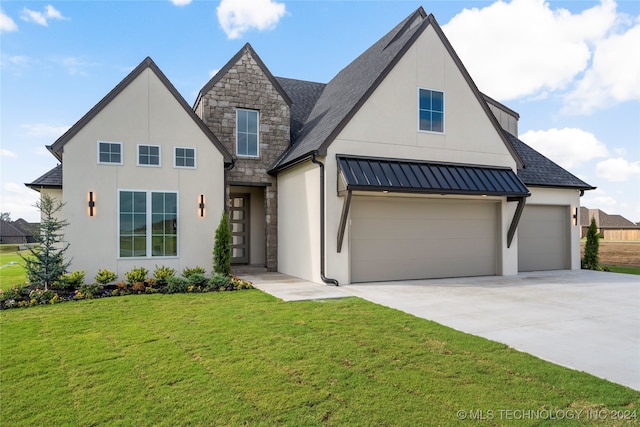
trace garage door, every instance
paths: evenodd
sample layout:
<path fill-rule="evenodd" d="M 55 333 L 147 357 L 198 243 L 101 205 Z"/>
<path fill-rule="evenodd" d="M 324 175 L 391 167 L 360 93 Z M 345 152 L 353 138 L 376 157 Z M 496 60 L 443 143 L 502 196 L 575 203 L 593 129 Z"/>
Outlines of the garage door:
<path fill-rule="evenodd" d="M 353 200 L 351 212 L 350 250 L 351 254 L 351 281 L 355 282 L 492 275 L 496 274 L 497 258 L 497 224 L 498 212 L 497 203 L 486 201 L 440 200 L 419 198 L 371 197 L 358 197 Z"/>
<path fill-rule="evenodd" d="M 519 271 L 557 270 L 570 268 L 569 261 L 569 217 L 568 208 L 561 206 L 527 205 L 524 210 L 518 228 L 518 255 Z"/>

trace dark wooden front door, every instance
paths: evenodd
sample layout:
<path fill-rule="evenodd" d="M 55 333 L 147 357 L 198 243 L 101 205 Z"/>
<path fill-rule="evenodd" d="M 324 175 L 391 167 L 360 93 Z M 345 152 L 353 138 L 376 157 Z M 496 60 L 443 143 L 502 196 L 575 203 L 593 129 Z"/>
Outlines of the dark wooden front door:
<path fill-rule="evenodd" d="M 249 194 L 237 194 L 231 193 L 229 201 L 229 218 L 231 234 L 231 247 L 232 255 L 231 262 L 234 264 L 249 264 L 249 227 L 250 223 L 249 200 Z"/>

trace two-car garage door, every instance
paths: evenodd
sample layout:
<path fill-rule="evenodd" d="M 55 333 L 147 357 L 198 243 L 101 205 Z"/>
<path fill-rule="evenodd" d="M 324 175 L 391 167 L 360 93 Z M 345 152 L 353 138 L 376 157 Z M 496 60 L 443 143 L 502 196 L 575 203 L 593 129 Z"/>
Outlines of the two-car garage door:
<path fill-rule="evenodd" d="M 498 203 L 487 200 L 468 200 L 385 197 L 354 197 L 351 210 L 350 251 L 351 255 L 351 281 L 354 282 L 493 275 L 497 273 L 498 257 Z"/>

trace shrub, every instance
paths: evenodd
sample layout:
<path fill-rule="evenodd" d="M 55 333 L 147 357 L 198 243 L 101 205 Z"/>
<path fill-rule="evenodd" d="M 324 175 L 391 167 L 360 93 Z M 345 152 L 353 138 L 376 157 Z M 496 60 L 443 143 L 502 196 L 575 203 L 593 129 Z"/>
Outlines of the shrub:
<path fill-rule="evenodd" d="M 166 286 L 167 293 L 173 294 L 174 293 L 186 293 L 189 286 L 189 281 L 187 278 L 178 276 L 171 276 L 167 278 L 167 288 Z"/>
<path fill-rule="evenodd" d="M 104 285 L 114 282 L 116 280 L 117 276 L 114 272 L 111 271 L 106 268 L 103 269 L 98 271 L 95 277 L 94 278 L 97 283 Z"/>
<path fill-rule="evenodd" d="M 75 290 L 80 288 L 84 283 L 84 279 L 86 271 L 75 270 L 73 272 L 62 275 L 59 280 L 55 282 L 54 287 L 61 289 L 70 290 Z"/>
<path fill-rule="evenodd" d="M 46 304 L 50 302 L 57 294 L 51 290 L 44 290 L 37 288 L 30 291 L 28 297 L 31 305 Z"/>
<path fill-rule="evenodd" d="M 84 284 L 78 288 L 79 293 L 83 295 L 85 299 L 86 298 L 89 299 L 97 297 L 100 297 L 102 292 L 102 286 L 99 284 Z"/>
<path fill-rule="evenodd" d="M 198 273 L 194 273 L 187 279 L 189 283 L 192 292 L 197 292 L 202 291 L 207 289 L 207 285 L 208 281 L 206 277 L 202 274 Z"/>
<path fill-rule="evenodd" d="M 249 289 L 253 289 L 252 282 L 249 281 L 235 276 L 231 279 L 231 282 L 234 289 L 238 290 Z"/>
<path fill-rule="evenodd" d="M 197 273 L 202 275 L 206 274 L 206 270 L 203 267 L 197 266 L 193 268 L 186 267 L 183 271 L 182 276 L 186 278 L 188 278 L 193 274 Z"/>
<path fill-rule="evenodd" d="M 137 281 L 139 282 L 134 282 L 132 286 L 132 291 L 137 293 L 141 293 L 145 292 L 146 288 L 145 283 L 141 281 Z"/>
<path fill-rule="evenodd" d="M 125 273 L 125 278 L 126 276 L 127 281 L 130 285 L 134 285 L 137 282 L 144 282 L 147 278 L 148 270 L 142 267 L 134 267 L 133 269 Z"/>
<path fill-rule="evenodd" d="M 16 286 L 8 290 L 0 293 L 0 301 L 19 300 L 28 295 L 30 291 L 27 287 Z"/>
<path fill-rule="evenodd" d="M 226 276 L 230 276 L 231 266 L 231 234 L 230 232 L 227 213 L 223 212 L 222 217 L 215 233 L 215 240 L 213 254 L 214 268 L 214 272 L 223 274 Z"/>
<path fill-rule="evenodd" d="M 175 276 L 175 269 L 169 267 L 163 266 L 158 267 L 157 264 L 153 274 L 155 282 L 158 286 L 166 286 L 168 277 Z"/>
<path fill-rule="evenodd" d="M 208 285 L 208 290 L 218 291 L 222 289 L 226 289 L 229 284 L 229 276 L 219 273 L 214 273 L 209 280 Z"/>
<path fill-rule="evenodd" d="M 598 257 L 599 246 L 597 226 L 594 218 L 592 218 L 589 228 L 587 232 L 585 248 L 584 252 L 584 256 L 582 260 L 582 268 L 584 269 L 597 270 L 599 262 L 599 255 Z"/>

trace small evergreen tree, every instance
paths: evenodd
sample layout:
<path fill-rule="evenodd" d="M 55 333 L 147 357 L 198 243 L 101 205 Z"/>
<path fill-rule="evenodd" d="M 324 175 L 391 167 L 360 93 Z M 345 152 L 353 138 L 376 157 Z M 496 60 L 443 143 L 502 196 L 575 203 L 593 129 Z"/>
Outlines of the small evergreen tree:
<path fill-rule="evenodd" d="M 215 239 L 213 255 L 214 272 L 229 276 L 231 272 L 231 234 L 229 225 L 227 212 L 223 212 L 222 217 L 215 233 Z"/>
<path fill-rule="evenodd" d="M 597 225 L 596 226 L 595 218 L 592 218 L 587 234 L 584 255 L 582 264 L 582 268 L 587 269 L 594 270 L 598 270 L 599 261 L 599 257 L 598 253 L 599 249 L 599 245 Z"/>
<path fill-rule="evenodd" d="M 64 261 L 64 254 L 69 247 L 69 243 L 63 244 L 63 234 L 62 229 L 69 223 L 57 217 L 57 213 L 61 211 L 63 204 L 46 193 L 42 193 L 41 199 L 34 206 L 41 212 L 41 219 L 38 237 L 38 245 L 30 249 L 30 253 L 26 256 L 21 256 L 25 264 L 26 275 L 31 284 L 44 285 L 45 291 L 65 274 L 70 263 Z"/>

